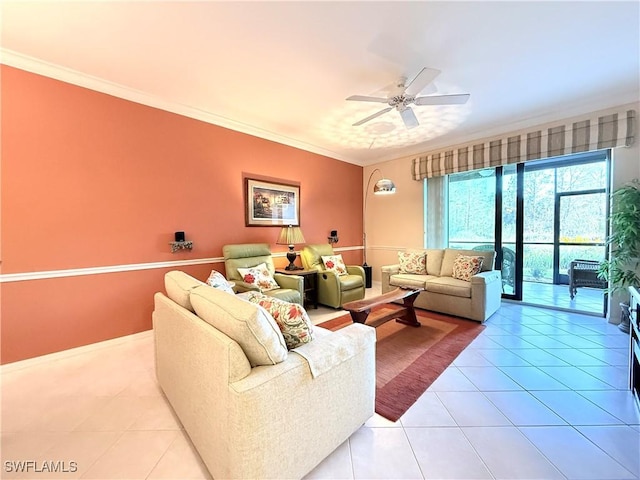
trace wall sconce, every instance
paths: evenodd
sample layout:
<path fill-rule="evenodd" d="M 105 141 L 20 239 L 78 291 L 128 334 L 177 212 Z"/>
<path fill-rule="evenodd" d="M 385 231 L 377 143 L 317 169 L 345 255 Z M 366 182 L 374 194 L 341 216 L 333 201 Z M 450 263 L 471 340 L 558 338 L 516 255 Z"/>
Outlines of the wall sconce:
<path fill-rule="evenodd" d="M 174 237 L 175 241 L 169 243 L 171 247 L 171 252 L 174 253 L 180 250 L 192 250 L 193 246 L 193 241 L 185 241 L 185 234 L 183 231 L 175 232 Z"/>
<path fill-rule="evenodd" d="M 330 236 L 328 236 L 328 240 L 329 244 L 333 244 L 338 243 L 339 239 L 337 230 L 333 230 L 330 232 Z"/>

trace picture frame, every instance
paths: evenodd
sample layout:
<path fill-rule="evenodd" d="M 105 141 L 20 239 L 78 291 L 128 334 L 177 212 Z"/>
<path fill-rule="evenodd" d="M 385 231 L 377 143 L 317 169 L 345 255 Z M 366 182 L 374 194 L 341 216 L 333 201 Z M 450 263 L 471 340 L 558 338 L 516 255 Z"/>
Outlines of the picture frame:
<path fill-rule="evenodd" d="M 246 177 L 245 182 L 245 225 L 249 227 L 254 226 L 280 226 L 287 225 L 300 226 L 300 186 L 293 184 L 277 181 L 268 181 Z"/>

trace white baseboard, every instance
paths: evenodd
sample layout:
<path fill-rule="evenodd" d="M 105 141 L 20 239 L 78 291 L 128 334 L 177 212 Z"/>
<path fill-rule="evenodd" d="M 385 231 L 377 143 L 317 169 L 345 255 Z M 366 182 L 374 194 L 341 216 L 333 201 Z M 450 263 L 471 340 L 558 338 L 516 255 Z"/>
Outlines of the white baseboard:
<path fill-rule="evenodd" d="M 40 365 L 86 353 L 135 341 L 152 336 L 153 330 L 148 330 L 142 332 L 91 344 L 73 348 L 66 350 L 19 361 L 0 366 L 0 374 L 5 374 Z"/>

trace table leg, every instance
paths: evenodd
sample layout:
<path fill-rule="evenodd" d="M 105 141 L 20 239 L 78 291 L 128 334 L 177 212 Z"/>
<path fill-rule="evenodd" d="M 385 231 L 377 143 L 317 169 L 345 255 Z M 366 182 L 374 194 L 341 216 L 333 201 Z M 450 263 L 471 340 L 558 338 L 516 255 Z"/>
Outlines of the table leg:
<path fill-rule="evenodd" d="M 352 311 L 350 312 L 352 319 L 353 323 L 358 323 L 365 324 L 366 321 L 371 310 L 370 309 L 366 309 L 366 310 L 360 312 L 356 312 Z"/>
<path fill-rule="evenodd" d="M 406 309 L 404 313 L 400 318 L 395 321 L 409 326 L 420 327 L 421 325 L 416 316 L 414 307 L 414 303 L 420 291 L 416 291 L 416 292 L 408 296 L 403 299 L 403 304 Z"/>

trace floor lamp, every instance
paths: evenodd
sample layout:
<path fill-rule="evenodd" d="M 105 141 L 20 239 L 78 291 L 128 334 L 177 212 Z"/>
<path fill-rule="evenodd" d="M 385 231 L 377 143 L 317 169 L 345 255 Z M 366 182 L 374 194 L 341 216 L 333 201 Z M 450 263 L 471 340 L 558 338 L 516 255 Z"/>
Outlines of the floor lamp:
<path fill-rule="evenodd" d="M 382 178 L 376 182 L 373 188 L 373 195 L 390 195 L 396 192 L 395 184 L 390 180 L 384 177 L 380 169 L 377 168 L 373 170 L 368 179 L 367 186 L 365 191 L 364 202 L 363 229 L 363 242 L 364 252 L 363 256 L 364 260 L 363 267 L 365 269 L 366 283 L 366 288 L 370 288 L 372 283 L 371 267 L 367 265 L 367 252 L 366 229 L 366 224 L 367 202 L 370 185 L 373 176 L 377 171 Z"/>

